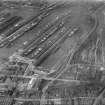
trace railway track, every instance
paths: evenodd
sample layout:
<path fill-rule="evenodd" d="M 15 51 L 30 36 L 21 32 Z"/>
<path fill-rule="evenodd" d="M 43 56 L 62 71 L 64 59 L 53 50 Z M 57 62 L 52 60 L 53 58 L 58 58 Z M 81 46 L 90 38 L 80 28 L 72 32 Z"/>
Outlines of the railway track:
<path fill-rule="evenodd" d="M 9 20 L 2 24 L 1 25 L 0 31 L 1 33 L 7 29 L 8 28 L 13 27 L 11 26 L 15 24 L 23 18 L 16 16 L 13 17 L 9 19 Z"/>
<path fill-rule="evenodd" d="M 54 49 L 50 47 L 55 44 L 56 41 L 59 40 L 60 37 L 62 37 L 60 36 L 61 35 L 61 31 L 59 31 L 59 34 L 52 38 L 53 38 L 42 45 L 41 45 L 33 52 L 33 54 L 31 55 L 31 57 L 30 57 L 31 59 L 38 59 L 38 61 L 41 55 L 43 55 L 49 48 Z M 63 31 L 62 32 L 65 30 L 65 28 L 62 28 Z M 47 54 L 47 53 L 45 55 Z M 59 35 L 60 34 L 60 35 Z"/>
<path fill-rule="evenodd" d="M 25 20 L 24 20 L 20 17 L 20 18 L 18 21 L 14 21 L 17 23 L 14 23 L 11 27 L 7 27 L 9 28 L 7 29 L 3 32 L 2 31 L 1 35 L 3 38 L 3 39 L 9 36 L 14 32 L 20 28 L 25 24 Z"/>
<path fill-rule="evenodd" d="M 82 36 L 78 42 L 80 43 L 76 46 L 79 46 L 77 47 L 77 51 L 75 52 L 73 57 L 71 61 L 70 60 L 71 64 L 77 63 L 79 55 L 78 57 L 78 55 L 82 53 L 80 52 L 84 51 L 82 50 L 89 46 L 92 42 L 93 41 L 97 40 L 96 39 L 97 37 L 95 33 L 96 31 L 96 29 L 98 25 L 98 21 L 96 17 L 95 15 L 95 19 L 96 23 L 92 30 L 89 32 L 85 34 L 87 35 Z M 90 41 L 90 42 L 89 43 L 89 41 Z M 88 46 L 88 44 L 89 44 L 89 45 Z M 77 54 L 77 55 L 76 56 L 76 54 Z M 76 59 L 76 57 L 77 57 L 77 58 Z M 74 60 L 73 61 L 73 59 L 74 59 Z M 95 39 L 95 40 L 94 40 L 94 39 Z"/>
<path fill-rule="evenodd" d="M 37 60 L 38 58 L 38 61 L 36 61 L 36 65 L 37 65 L 44 59 L 49 56 L 54 49 L 58 48 L 58 46 L 61 47 L 59 45 L 65 40 L 69 37 L 71 37 L 69 35 L 71 31 L 71 30 L 68 29 L 68 30 L 64 27 L 63 26 L 62 30 L 57 33 L 59 35 L 57 35 L 50 40 L 46 43 L 41 46 L 43 47 L 39 47 L 38 50 L 35 51 L 34 56 L 32 54 L 33 58 L 32 56 L 31 59 L 36 59 Z M 72 33 L 71 36 L 73 35 Z"/>
<path fill-rule="evenodd" d="M 59 22 L 61 19 L 57 21 L 57 25 L 55 21 L 53 24 L 51 25 L 52 27 L 49 29 L 37 39 L 34 41 L 31 41 L 34 42 L 32 43 L 27 47 L 26 50 L 24 50 L 25 53 L 23 55 L 27 56 L 28 54 L 34 50 L 40 45 L 43 44 L 46 40 L 48 40 L 50 37 L 54 36 L 55 33 L 60 30 L 65 25 L 65 21 L 61 21 L 60 24 Z M 65 19 L 67 21 L 67 20 Z M 68 18 L 68 17 L 67 17 Z M 55 24 L 55 25 L 54 24 Z M 54 26 L 53 25 L 54 25 Z M 49 28 L 49 27 L 48 27 Z"/>
<path fill-rule="evenodd" d="M 12 43 L 17 39 L 23 36 L 25 32 L 26 32 L 37 26 L 44 18 L 51 14 L 51 11 L 59 7 L 58 5 L 53 4 L 49 6 L 47 6 L 49 7 L 45 9 L 45 6 L 42 10 L 41 8 L 41 12 L 39 12 L 39 14 L 35 17 L 30 20 L 30 22 L 29 22 L 25 25 L 12 34 L 11 35 L 0 42 L 0 47 L 2 47 L 6 45 L 10 45 L 8 44 Z"/>

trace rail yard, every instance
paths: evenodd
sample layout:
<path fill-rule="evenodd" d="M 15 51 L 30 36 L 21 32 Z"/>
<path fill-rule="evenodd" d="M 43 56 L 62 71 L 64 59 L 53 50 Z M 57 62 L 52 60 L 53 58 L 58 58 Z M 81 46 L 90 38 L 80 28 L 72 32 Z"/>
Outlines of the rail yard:
<path fill-rule="evenodd" d="M 0 3 L 0 105 L 105 105 L 105 36 L 105 1 L 95 1 L 91 2 L 87 1 L 64 1 L 30 0 L 10 1 L 1 0 Z"/>

